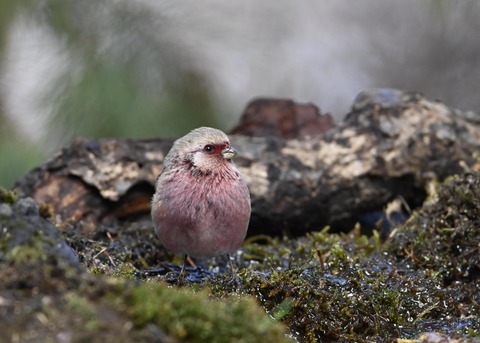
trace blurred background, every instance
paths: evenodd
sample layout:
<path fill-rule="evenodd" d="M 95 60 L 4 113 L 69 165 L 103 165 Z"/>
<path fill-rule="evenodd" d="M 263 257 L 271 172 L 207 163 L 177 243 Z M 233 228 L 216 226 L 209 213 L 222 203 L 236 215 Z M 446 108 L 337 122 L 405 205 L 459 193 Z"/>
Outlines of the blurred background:
<path fill-rule="evenodd" d="M 300 102 L 312 102 L 339 121 L 348 111 L 353 99 L 360 91 L 374 87 L 393 87 L 424 92 L 429 98 L 440 99 L 450 106 L 465 110 L 479 111 L 480 99 L 477 88 L 480 82 L 480 2 L 476 0 L 412 0 L 379 2 L 375 0 L 306 0 L 299 2 L 276 0 L 230 2 L 217 0 L 194 1 L 132 0 L 21 0 L 0 2 L 0 186 L 8 187 L 18 178 L 79 136 L 148 138 L 157 137 L 177 137 L 202 124 L 228 130 L 236 124 L 243 109 L 252 98 L 263 96 L 291 98 Z"/>

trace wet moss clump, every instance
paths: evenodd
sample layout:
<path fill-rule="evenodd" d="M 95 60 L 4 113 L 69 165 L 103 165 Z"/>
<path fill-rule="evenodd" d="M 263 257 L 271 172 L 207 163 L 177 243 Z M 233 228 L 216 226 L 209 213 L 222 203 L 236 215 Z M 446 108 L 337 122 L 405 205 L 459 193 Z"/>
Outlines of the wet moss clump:
<path fill-rule="evenodd" d="M 165 333 L 183 342 L 226 342 L 257 342 L 260 337 L 264 340 L 270 342 L 289 342 L 285 335 L 286 331 L 284 327 L 267 316 L 252 297 L 233 295 L 217 300 L 212 300 L 208 289 L 193 293 L 186 289 L 180 291 L 156 284 L 147 283 L 138 286 L 119 289 L 120 295 L 125 300 L 123 304 L 124 310 L 132 320 L 135 327 L 143 328 L 150 324 L 158 325 Z M 118 299 L 110 297 L 116 303 Z"/>
<path fill-rule="evenodd" d="M 387 250 L 416 268 L 427 270 L 440 275 L 447 286 L 457 281 L 468 282 L 477 282 L 480 277 L 480 180 L 479 174 L 469 174 L 461 177 L 457 176 L 452 177 L 436 189 L 431 198 L 435 200 L 426 205 L 408 221 L 404 228 L 391 234 Z"/>
<path fill-rule="evenodd" d="M 9 205 L 14 204 L 17 198 L 16 192 L 14 191 L 9 191 L 1 187 L 0 188 L 0 203 L 11 204 Z"/>
<path fill-rule="evenodd" d="M 380 250 L 368 256 L 362 254 L 355 256 L 349 248 L 356 239 L 352 236 L 345 235 L 328 250 L 327 246 L 323 247 L 324 261 L 314 257 L 291 263 L 289 268 L 278 267 L 277 263 L 271 266 L 270 270 L 261 268 L 257 265 L 248 267 L 240 272 L 242 284 L 236 291 L 255 295 L 267 312 L 276 317 L 288 326 L 291 332 L 299 341 L 314 342 L 368 342 L 372 341 L 390 342 L 398 338 L 411 338 L 423 332 L 441 332 L 464 337 L 476 337 L 480 331 L 479 309 L 471 299 L 472 295 L 477 296 L 476 285 L 468 285 L 460 284 L 453 288 L 445 287 L 441 278 L 427 270 L 417 270 L 406 264 L 396 262 L 396 257 Z M 216 283 L 215 294 L 222 295 L 228 287 L 223 288 Z M 312 244 L 318 247 L 318 242 L 312 241 Z M 279 246 L 277 251 L 283 251 L 283 247 Z M 302 245 L 308 244 L 303 240 Z"/>
<path fill-rule="evenodd" d="M 285 323 L 299 341 L 345 342 L 394 341 L 398 339 L 413 339 L 420 336 L 422 332 L 436 332 L 422 337 L 439 337 L 443 335 L 471 342 L 480 342 L 480 280 L 478 272 L 480 255 L 480 187 L 479 175 L 454 176 L 439 186 L 430 199 L 405 225 L 393 229 L 387 241 L 382 243 L 377 234 L 367 238 L 356 229 L 349 234 L 332 234 L 325 230 L 294 240 L 265 238 L 261 243 L 246 244 L 244 254 L 250 260 L 240 272 L 242 284 L 237 291 L 255 295 L 270 314 Z M 228 291 L 228 286 L 217 282 L 213 290 L 220 296 Z"/>

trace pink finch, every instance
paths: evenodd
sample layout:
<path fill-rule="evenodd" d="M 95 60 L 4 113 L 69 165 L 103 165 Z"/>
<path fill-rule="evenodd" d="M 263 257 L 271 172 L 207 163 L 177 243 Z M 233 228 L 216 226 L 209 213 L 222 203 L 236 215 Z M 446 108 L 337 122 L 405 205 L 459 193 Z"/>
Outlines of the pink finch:
<path fill-rule="evenodd" d="M 176 140 L 164 160 L 164 167 L 156 182 L 156 191 L 152 200 L 152 217 L 155 229 L 162 244 L 169 250 L 176 254 L 182 254 L 194 257 L 211 257 L 219 255 L 228 255 L 236 251 L 242 244 L 246 235 L 251 212 L 250 197 L 247 186 L 232 160 L 237 153 L 230 145 L 227 135 L 219 130 L 206 127 L 201 127 Z"/>

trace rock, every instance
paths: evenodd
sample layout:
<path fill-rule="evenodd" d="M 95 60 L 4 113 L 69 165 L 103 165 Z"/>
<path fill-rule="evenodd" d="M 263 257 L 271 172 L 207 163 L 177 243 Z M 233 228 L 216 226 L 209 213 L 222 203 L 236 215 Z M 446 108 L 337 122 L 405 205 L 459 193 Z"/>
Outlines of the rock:
<path fill-rule="evenodd" d="M 3 217 L 10 217 L 12 215 L 13 211 L 10 205 L 6 204 L 0 204 L 0 218 Z"/>
<path fill-rule="evenodd" d="M 334 127 L 333 120 L 329 114 L 320 114 L 319 110 L 314 104 L 300 104 L 288 99 L 270 99 L 260 98 L 250 102 L 242 115 L 239 124 L 229 133 L 240 135 L 260 137 L 277 137 L 285 139 L 298 138 L 306 136 L 315 136 L 323 133 Z"/>
<path fill-rule="evenodd" d="M 15 204 L 15 209 L 21 214 L 28 216 L 39 216 L 39 207 L 37 203 L 32 198 L 28 197 L 24 198 L 22 198 L 18 200 Z"/>
<path fill-rule="evenodd" d="M 11 258 L 42 259 L 54 259 L 58 265 L 66 264 L 80 269 L 80 264 L 76 254 L 66 242 L 63 237 L 50 221 L 40 216 L 38 204 L 31 198 L 20 198 L 11 205 L 6 203 L 0 203 L 0 211 L 9 215 L 0 216 L 0 233 L 2 240 L 6 243 L 6 247 L 0 253 Z M 6 191 L 0 190 L 1 193 Z"/>

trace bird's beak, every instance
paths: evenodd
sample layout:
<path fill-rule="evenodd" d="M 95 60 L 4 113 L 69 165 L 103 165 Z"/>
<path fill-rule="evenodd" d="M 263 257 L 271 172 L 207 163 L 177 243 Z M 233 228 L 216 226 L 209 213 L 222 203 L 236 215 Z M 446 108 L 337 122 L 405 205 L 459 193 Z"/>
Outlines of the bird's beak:
<path fill-rule="evenodd" d="M 237 155 L 237 154 L 236 150 L 231 147 L 228 147 L 222 151 L 222 156 L 226 159 L 231 159 Z"/>

